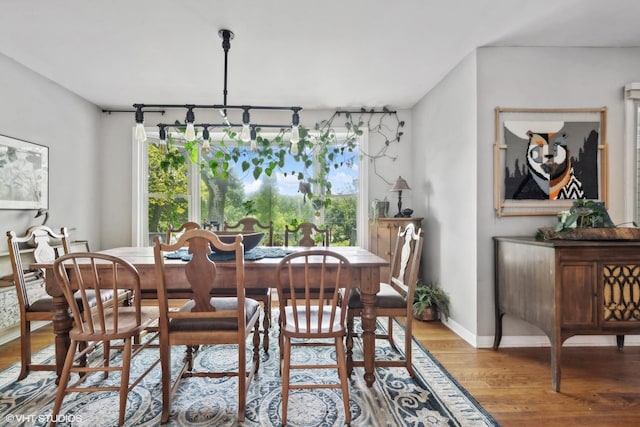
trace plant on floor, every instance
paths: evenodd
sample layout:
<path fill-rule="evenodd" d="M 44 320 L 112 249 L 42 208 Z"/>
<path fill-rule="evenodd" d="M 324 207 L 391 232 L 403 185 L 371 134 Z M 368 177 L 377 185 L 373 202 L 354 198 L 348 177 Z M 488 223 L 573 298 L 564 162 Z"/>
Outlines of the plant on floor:
<path fill-rule="evenodd" d="M 426 320 L 430 317 L 425 312 L 430 310 L 436 310 L 444 315 L 447 320 L 449 316 L 449 308 L 450 300 L 448 295 L 445 291 L 431 283 L 426 283 L 421 280 L 418 280 L 415 291 L 414 296 L 413 313 L 415 318 Z M 432 320 L 438 317 L 434 316 Z"/>

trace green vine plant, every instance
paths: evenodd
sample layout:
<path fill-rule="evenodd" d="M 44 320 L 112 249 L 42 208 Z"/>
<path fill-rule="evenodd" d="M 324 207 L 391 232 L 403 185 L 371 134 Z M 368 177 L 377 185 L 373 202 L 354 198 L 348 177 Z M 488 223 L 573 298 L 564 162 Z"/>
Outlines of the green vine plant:
<path fill-rule="evenodd" d="M 389 155 L 388 150 L 394 144 L 399 143 L 403 134 L 404 121 L 399 120 L 396 112 L 385 107 L 380 111 L 362 108 L 359 112 L 335 111 L 329 119 L 316 123 L 312 129 L 300 126 L 300 141 L 296 144 L 291 144 L 285 137 L 286 129 L 281 129 L 270 138 L 262 136 L 258 127 L 255 144 L 241 141 L 239 133 L 229 128 L 223 128 L 223 136 L 215 141 L 211 137 L 207 140 L 185 141 L 182 150 L 169 132 L 167 136 L 165 156 L 160 166 L 166 171 L 179 167 L 186 161 L 193 163 L 200 162 L 200 167 L 214 180 L 227 180 L 235 164 L 239 165 L 243 173 L 250 173 L 257 181 L 263 174 L 270 177 L 276 170 L 281 171 L 285 176 L 294 175 L 300 183 L 299 190 L 303 195 L 305 203 L 308 199 L 316 211 L 331 204 L 331 184 L 328 178 L 330 170 L 353 166 L 354 158 L 344 155 L 350 153 L 370 160 L 373 165 L 374 173 L 389 185 L 393 184 L 379 174 L 375 166 L 378 159 L 385 157 L 395 161 L 396 157 Z M 383 146 L 376 153 L 367 153 L 357 147 L 357 141 L 366 128 L 371 135 L 377 135 L 384 140 Z M 291 154 L 300 166 L 296 169 L 286 170 L 285 159 L 286 154 Z M 338 137 L 335 128 L 341 124 L 347 131 L 346 136 Z M 177 131 L 184 132 L 184 128 L 176 126 Z M 319 165 L 319 170 L 314 171 L 314 163 Z"/>
<path fill-rule="evenodd" d="M 580 199 L 575 201 L 568 211 L 561 212 L 560 218 L 553 230 L 560 232 L 569 231 L 575 228 L 583 228 L 587 227 L 598 228 L 604 228 L 615 227 L 603 203 L 590 200 L 584 200 Z"/>

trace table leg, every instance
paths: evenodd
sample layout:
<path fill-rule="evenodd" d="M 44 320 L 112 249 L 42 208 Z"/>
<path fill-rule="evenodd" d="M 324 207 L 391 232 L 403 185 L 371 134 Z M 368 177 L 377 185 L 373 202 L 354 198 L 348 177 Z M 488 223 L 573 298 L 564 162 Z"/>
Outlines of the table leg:
<path fill-rule="evenodd" d="M 57 376 L 56 383 L 58 383 L 70 343 L 69 332 L 72 326 L 72 322 L 70 317 L 68 314 L 68 305 L 64 296 L 53 296 L 53 308 L 54 312 L 52 321 L 55 338 L 55 349 L 56 371 Z"/>
<path fill-rule="evenodd" d="M 371 387 L 375 381 L 374 369 L 375 353 L 376 312 L 375 309 L 376 295 L 379 291 L 380 285 L 380 267 L 367 269 L 363 270 L 360 284 L 361 300 L 363 307 L 361 319 L 362 323 L 362 335 L 364 359 L 364 368 L 365 372 L 364 377 L 367 386 Z"/>
<path fill-rule="evenodd" d="M 560 388 L 561 372 L 561 360 L 562 340 L 555 337 L 551 339 L 551 364 L 552 386 L 553 391 L 559 392 Z"/>

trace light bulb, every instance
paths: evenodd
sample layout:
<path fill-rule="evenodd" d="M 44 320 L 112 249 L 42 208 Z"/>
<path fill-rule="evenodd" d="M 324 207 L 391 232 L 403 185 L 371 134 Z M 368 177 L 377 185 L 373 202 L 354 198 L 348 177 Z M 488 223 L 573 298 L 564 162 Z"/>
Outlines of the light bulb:
<path fill-rule="evenodd" d="M 293 142 L 293 139 L 291 142 L 291 147 L 290 151 L 293 156 L 297 155 L 299 151 L 298 148 L 298 144 L 297 142 Z"/>
<path fill-rule="evenodd" d="M 247 143 L 247 142 L 251 141 L 251 132 L 249 123 L 244 123 L 242 127 L 240 138 L 243 142 Z"/>
<path fill-rule="evenodd" d="M 208 154 L 210 151 L 210 144 L 208 139 L 205 139 L 202 144 L 202 149 L 201 149 L 204 154 Z"/>
<path fill-rule="evenodd" d="M 255 127 L 251 127 L 250 137 L 251 141 L 250 149 L 252 152 L 256 152 L 257 150 L 257 133 Z"/>
<path fill-rule="evenodd" d="M 147 138 L 146 131 L 145 132 L 144 124 L 142 123 L 138 123 L 136 124 L 135 133 L 135 138 L 138 143 L 146 142 Z"/>
<path fill-rule="evenodd" d="M 298 126 L 292 126 L 291 133 L 290 141 L 293 143 L 297 143 L 300 141 L 299 128 Z"/>
<path fill-rule="evenodd" d="M 185 140 L 189 142 L 191 141 L 195 141 L 196 137 L 195 130 L 193 123 L 189 122 L 188 121 L 184 135 Z"/>

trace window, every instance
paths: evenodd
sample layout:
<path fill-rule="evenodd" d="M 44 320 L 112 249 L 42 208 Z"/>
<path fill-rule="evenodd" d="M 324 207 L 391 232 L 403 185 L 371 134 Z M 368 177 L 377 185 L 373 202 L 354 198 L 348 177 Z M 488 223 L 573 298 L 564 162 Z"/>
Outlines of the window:
<path fill-rule="evenodd" d="M 304 193 L 305 187 L 292 172 L 305 169 L 306 173 L 315 177 L 320 171 L 319 164 L 304 165 L 288 152 L 283 158 L 284 167 L 275 167 L 270 174 L 263 173 L 255 180 L 252 169 L 242 165 L 246 162 L 252 163 L 253 153 L 246 147 L 237 147 L 235 159 L 226 158 L 213 150 L 206 153 L 201 149 L 194 154 L 192 161 L 186 161 L 186 156 L 190 155 L 183 142 L 174 134 L 171 144 L 179 149 L 175 156 L 166 156 L 166 146 L 150 131 L 147 142 L 140 144 L 134 142 L 137 183 L 137 199 L 134 205 L 134 243 L 138 245 L 151 245 L 155 236 L 164 236 L 169 225 L 177 226 L 187 221 L 194 221 L 201 224 L 212 221 L 221 224 L 225 221 L 232 223 L 245 216 L 253 216 L 263 223 L 274 222 L 274 244 L 283 244 L 284 225 L 291 225 L 298 221 L 307 221 L 331 228 L 331 245 L 357 245 L 363 238 L 362 233 L 366 219 L 366 180 L 362 178 L 367 165 L 360 163 L 359 150 L 331 152 L 332 164 L 340 164 L 340 167 L 332 167 L 326 177 L 331 184 L 331 200 L 328 206 L 318 206 L 317 201 L 308 199 Z M 200 168 L 200 163 L 230 161 L 228 177 L 214 176 L 209 167 Z M 358 147 L 366 148 L 366 134 L 358 138 Z M 212 141 L 220 140 L 223 134 L 212 134 Z"/>

